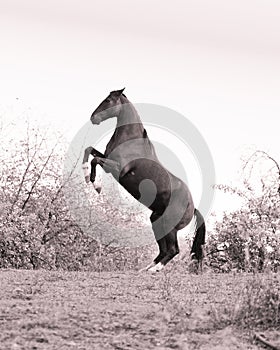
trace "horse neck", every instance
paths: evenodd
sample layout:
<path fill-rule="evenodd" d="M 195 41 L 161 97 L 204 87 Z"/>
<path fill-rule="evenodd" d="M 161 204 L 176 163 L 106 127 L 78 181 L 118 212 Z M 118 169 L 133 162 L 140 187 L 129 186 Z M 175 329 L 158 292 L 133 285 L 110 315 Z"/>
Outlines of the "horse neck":
<path fill-rule="evenodd" d="M 120 113 L 118 117 L 117 118 L 117 123 L 116 130 L 121 130 L 124 132 L 129 132 L 130 136 L 134 133 L 136 137 L 142 136 L 144 131 L 144 128 L 141 120 L 134 106 L 124 97 L 123 96 L 122 103 L 122 108 Z"/>

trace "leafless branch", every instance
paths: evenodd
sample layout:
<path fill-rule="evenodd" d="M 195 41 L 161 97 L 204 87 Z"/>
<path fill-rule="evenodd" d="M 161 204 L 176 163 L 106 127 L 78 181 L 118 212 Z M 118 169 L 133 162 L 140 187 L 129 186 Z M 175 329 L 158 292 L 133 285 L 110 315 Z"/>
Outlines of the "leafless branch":
<path fill-rule="evenodd" d="M 254 158 L 259 155 L 259 156 L 263 156 L 272 161 L 277 169 L 278 179 L 278 193 L 280 196 L 280 166 L 277 161 L 266 152 L 261 150 L 257 150 L 248 158 L 243 167 L 243 173 L 245 170 L 249 165 L 253 159 Z M 254 163 L 253 165 L 252 163 L 249 176 L 250 178 L 252 171 L 253 167 Z M 264 183 L 262 179 L 262 184 L 264 187 Z"/>
<path fill-rule="evenodd" d="M 35 188 L 42 175 L 43 172 L 52 156 L 55 149 L 57 145 L 57 142 L 55 145 L 48 156 L 39 173 L 36 179 L 32 185 L 30 191 L 28 193 L 27 197 L 24 202 L 21 208 L 23 210 L 24 210 Z"/>
<path fill-rule="evenodd" d="M 254 337 L 262 343 L 269 347 L 270 348 L 274 350 L 280 350 L 280 347 L 273 343 L 267 340 L 266 340 L 262 334 L 256 332 L 254 335 Z"/>

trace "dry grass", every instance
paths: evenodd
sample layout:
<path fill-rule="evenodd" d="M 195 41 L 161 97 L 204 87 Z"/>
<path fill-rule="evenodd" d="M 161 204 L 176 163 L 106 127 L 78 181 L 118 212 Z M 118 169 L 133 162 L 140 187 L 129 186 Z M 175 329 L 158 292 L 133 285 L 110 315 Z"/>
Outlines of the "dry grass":
<path fill-rule="evenodd" d="M 265 275 L 259 274 L 261 275 L 255 275 L 249 278 L 244 287 L 240 292 L 232 313 L 232 320 L 234 324 L 249 328 L 262 328 L 260 329 L 280 328 L 280 278 L 279 274 L 269 274 Z"/>
<path fill-rule="evenodd" d="M 184 265 L 172 263 L 163 271 L 154 275 L 148 273 L 128 272 L 79 272 L 0 270 L 0 349 L 32 350 L 71 349 L 97 350 L 108 349 L 183 349 L 213 349 L 217 350 L 228 349 L 232 350 L 250 349 L 255 350 L 259 348 L 244 330 L 236 326 L 241 318 L 236 317 L 242 313 L 236 313 L 233 324 L 233 313 L 237 296 L 244 295 L 248 284 L 252 284 L 255 276 L 243 274 L 218 274 L 206 273 L 202 275 L 193 275 L 186 272 Z M 263 281 L 274 285 L 275 281 L 271 276 L 264 276 Z M 240 302 L 240 312 L 244 304 Z"/>

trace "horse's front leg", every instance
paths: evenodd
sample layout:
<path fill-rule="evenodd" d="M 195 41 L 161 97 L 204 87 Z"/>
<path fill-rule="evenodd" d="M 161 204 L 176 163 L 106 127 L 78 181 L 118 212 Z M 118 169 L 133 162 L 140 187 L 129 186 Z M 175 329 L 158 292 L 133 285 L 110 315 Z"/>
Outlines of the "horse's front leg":
<path fill-rule="evenodd" d="M 88 163 L 89 162 L 86 162 L 82 164 L 82 167 L 86 183 L 89 183 L 90 181 L 90 174 L 91 172 L 90 167 Z"/>
<path fill-rule="evenodd" d="M 91 146 L 89 147 L 87 147 L 84 152 L 83 163 L 83 164 L 88 162 L 90 154 L 91 155 L 94 157 L 97 157 L 106 158 L 105 155 L 100 152 Z"/>
<path fill-rule="evenodd" d="M 91 166 L 89 166 L 89 162 L 83 163 L 83 169 L 86 183 L 92 182 L 96 191 L 99 193 L 101 192 L 101 186 L 96 186 L 94 182 L 95 182 L 96 174 L 96 167 L 98 163 L 97 162 L 95 158 L 91 161 Z"/>
<path fill-rule="evenodd" d="M 90 182 L 94 183 L 96 175 L 96 167 L 99 163 L 95 157 L 104 158 L 106 156 L 92 147 L 89 147 L 85 149 L 84 154 L 82 167 L 83 169 L 86 183 Z M 94 157 L 90 165 L 89 162 L 89 156 L 91 155 Z M 100 187 L 99 187 L 95 189 L 98 191 L 96 192 L 100 192 Z"/>
<path fill-rule="evenodd" d="M 100 157 L 95 157 L 94 159 L 103 169 L 106 173 L 111 173 L 114 177 L 114 178 L 118 180 L 120 175 L 120 165 L 117 161 L 106 158 Z"/>
<path fill-rule="evenodd" d="M 90 182 L 92 182 L 95 189 L 99 194 L 101 191 L 101 187 L 100 185 L 96 185 L 95 183 L 96 173 L 96 166 L 99 164 L 97 159 L 95 157 L 91 162 L 91 169 L 90 178 Z"/>

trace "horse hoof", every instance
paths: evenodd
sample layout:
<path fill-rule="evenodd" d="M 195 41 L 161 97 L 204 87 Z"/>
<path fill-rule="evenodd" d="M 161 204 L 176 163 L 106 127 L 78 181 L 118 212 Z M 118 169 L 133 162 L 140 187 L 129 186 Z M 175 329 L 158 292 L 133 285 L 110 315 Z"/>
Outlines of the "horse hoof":
<path fill-rule="evenodd" d="M 143 268 L 138 271 L 139 272 L 141 273 L 147 271 L 147 268 Z"/>
<path fill-rule="evenodd" d="M 164 267 L 165 266 L 161 263 L 159 263 L 154 266 L 148 269 L 149 272 L 155 273 L 161 271 Z"/>
<path fill-rule="evenodd" d="M 156 265 L 153 261 L 152 263 L 151 263 L 144 268 L 143 268 L 138 271 L 141 272 L 148 271 L 148 270 Z"/>
<path fill-rule="evenodd" d="M 94 185 L 94 188 L 99 195 L 101 191 L 101 187 L 97 186 Z"/>

